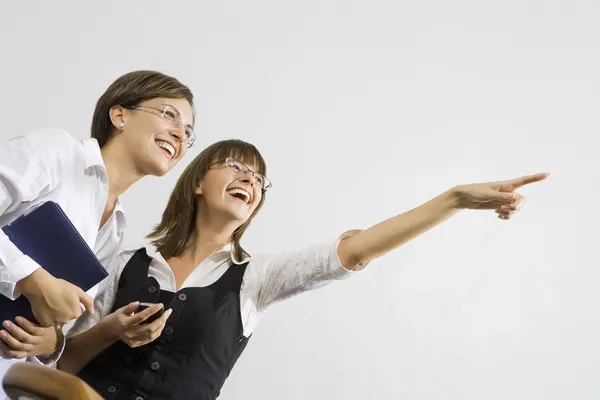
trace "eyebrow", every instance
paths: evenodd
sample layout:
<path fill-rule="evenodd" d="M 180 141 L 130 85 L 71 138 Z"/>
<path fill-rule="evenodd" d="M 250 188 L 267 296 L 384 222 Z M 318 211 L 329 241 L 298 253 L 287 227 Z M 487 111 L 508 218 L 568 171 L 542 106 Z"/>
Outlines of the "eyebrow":
<path fill-rule="evenodd" d="M 245 166 L 250 170 L 255 173 L 262 175 L 264 175 L 263 174 L 259 172 L 260 168 L 259 166 L 256 166 L 256 168 L 252 168 L 247 164 L 241 161 L 234 158 L 234 157 L 230 157 L 244 165 Z"/>

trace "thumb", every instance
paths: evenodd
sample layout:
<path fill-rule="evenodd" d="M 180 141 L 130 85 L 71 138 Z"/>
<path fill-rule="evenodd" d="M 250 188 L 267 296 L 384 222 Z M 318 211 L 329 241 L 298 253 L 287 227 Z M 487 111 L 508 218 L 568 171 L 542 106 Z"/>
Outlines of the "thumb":
<path fill-rule="evenodd" d="M 117 310 L 118 313 L 121 313 L 129 316 L 130 315 L 132 314 L 138 309 L 139 305 L 139 301 L 134 301 L 124 306 Z"/>
<path fill-rule="evenodd" d="M 84 306 L 86 311 L 92 315 L 94 315 L 94 302 L 92 298 L 83 291 L 83 290 L 79 289 L 78 295 L 79 297 L 79 302 Z"/>

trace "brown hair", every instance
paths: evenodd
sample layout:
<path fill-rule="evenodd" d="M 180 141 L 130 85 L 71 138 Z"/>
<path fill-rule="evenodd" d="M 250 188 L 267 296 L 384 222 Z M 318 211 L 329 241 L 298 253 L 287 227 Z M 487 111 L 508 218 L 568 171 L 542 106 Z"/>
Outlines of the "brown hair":
<path fill-rule="evenodd" d="M 97 139 L 100 147 L 103 147 L 110 138 L 113 132 L 113 126 L 110 118 L 109 111 L 113 106 L 118 105 L 125 107 L 135 106 L 144 101 L 160 97 L 169 98 L 182 98 L 187 100 L 193 108 L 193 95 L 190 89 L 181 83 L 177 79 L 155 71 L 136 71 L 125 74 L 114 81 L 99 99 L 96 105 L 93 117 L 91 131 L 91 137 Z"/>
<path fill-rule="evenodd" d="M 166 208 L 163 213 L 161 221 L 147 237 L 153 239 L 153 243 L 165 259 L 182 254 L 194 241 L 197 204 L 195 191 L 198 185 L 202 181 L 212 164 L 230 157 L 234 158 L 240 161 L 257 167 L 259 173 L 266 175 L 266 163 L 259 151 L 254 145 L 237 139 L 231 139 L 214 143 L 201 152 L 186 168 L 180 177 L 171 195 Z M 234 231 L 231 238 L 235 257 L 240 260 L 247 254 L 240 245 L 240 240 L 253 218 L 261 208 L 265 200 L 265 191 L 260 202 L 248 220 Z"/>

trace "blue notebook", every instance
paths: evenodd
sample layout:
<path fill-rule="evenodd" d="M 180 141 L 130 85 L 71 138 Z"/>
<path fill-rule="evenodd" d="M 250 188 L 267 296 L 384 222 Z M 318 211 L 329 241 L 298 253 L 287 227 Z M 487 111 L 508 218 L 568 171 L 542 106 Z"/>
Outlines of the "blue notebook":
<path fill-rule="evenodd" d="M 25 254 L 34 260 L 54 277 L 63 279 L 72 283 L 87 291 L 108 276 L 108 273 L 58 204 L 48 201 L 17 219 L 2 229 L 11 241 Z M 37 322 L 32 313 L 29 301 L 23 295 L 13 301 L 4 296 L 0 295 L 0 324 L 5 320 L 14 320 L 16 316 L 22 316 L 32 321 Z"/>

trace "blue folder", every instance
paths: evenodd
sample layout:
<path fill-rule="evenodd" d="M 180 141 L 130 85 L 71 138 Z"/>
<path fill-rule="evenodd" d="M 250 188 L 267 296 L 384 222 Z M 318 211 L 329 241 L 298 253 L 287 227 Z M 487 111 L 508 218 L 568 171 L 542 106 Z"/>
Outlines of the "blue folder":
<path fill-rule="evenodd" d="M 3 228 L 4 232 L 13 243 L 24 253 L 35 261 L 53 276 L 70 282 L 86 291 L 90 289 L 107 277 L 108 273 L 58 204 L 48 200 Z M 0 324 L 5 320 L 14 320 L 16 316 L 22 316 L 32 321 L 37 322 L 33 315 L 29 301 L 23 295 L 13 301 L 4 296 L 0 295 Z"/>

